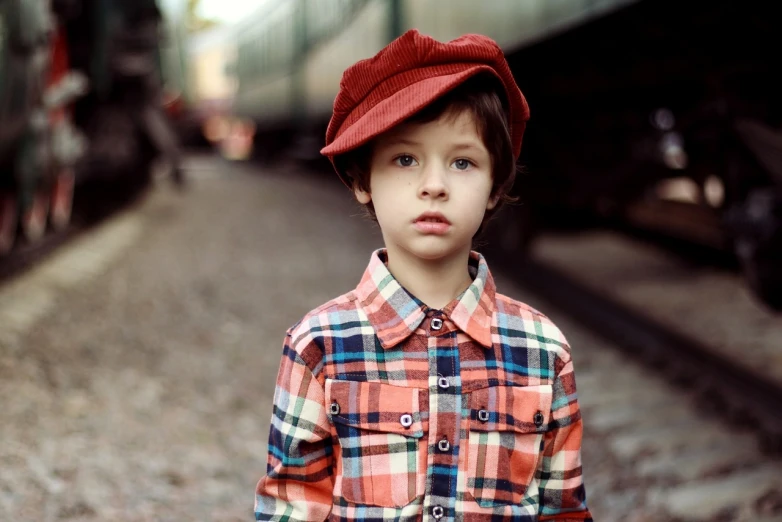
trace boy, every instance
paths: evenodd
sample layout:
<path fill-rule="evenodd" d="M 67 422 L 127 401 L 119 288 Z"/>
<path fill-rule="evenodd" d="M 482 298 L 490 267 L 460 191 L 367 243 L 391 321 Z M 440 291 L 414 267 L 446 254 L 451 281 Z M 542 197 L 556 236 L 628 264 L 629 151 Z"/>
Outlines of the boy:
<path fill-rule="evenodd" d="M 256 520 L 456 520 L 477 521 L 592 520 L 585 503 L 580 460 L 582 427 L 569 348 L 560 331 L 541 313 L 498 293 L 484 258 L 471 250 L 473 238 L 504 199 L 513 181 L 528 109 L 499 47 L 487 37 L 470 35 L 442 44 L 412 29 L 371 58 L 354 64 L 343 76 L 322 153 L 331 159 L 339 175 L 379 224 L 386 248 L 374 252 L 358 288 L 313 310 L 287 332 L 274 400 L 267 472 L 256 487 Z"/>

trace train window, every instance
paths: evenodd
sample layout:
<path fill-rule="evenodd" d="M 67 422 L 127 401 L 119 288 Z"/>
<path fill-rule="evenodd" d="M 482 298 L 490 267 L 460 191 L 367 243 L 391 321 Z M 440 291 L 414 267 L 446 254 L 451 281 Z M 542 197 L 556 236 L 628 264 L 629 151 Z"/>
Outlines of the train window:
<path fill-rule="evenodd" d="M 244 44 L 238 44 L 237 54 L 236 67 L 237 76 L 241 78 L 244 74 L 244 59 L 245 57 Z"/>
<path fill-rule="evenodd" d="M 236 68 L 243 76 L 266 76 L 281 72 L 289 65 L 294 56 L 294 44 L 297 34 L 295 30 L 297 23 L 292 10 L 281 9 L 275 12 L 260 25 L 253 27 L 241 34 Z"/>
<path fill-rule="evenodd" d="M 269 59 L 266 53 L 268 37 L 267 33 L 263 31 L 256 41 L 257 43 L 255 47 L 255 59 L 257 64 L 256 68 L 257 72 L 263 74 L 264 71 L 268 66 Z"/>
<path fill-rule="evenodd" d="M 348 18 L 350 13 L 364 0 L 333 0 L 326 2 L 311 0 L 305 4 L 307 11 L 305 18 L 307 25 L 307 45 L 314 45 L 319 41 L 334 35 Z"/>
<path fill-rule="evenodd" d="M 265 49 L 267 59 L 268 69 L 271 71 L 277 68 L 278 62 L 278 47 L 280 26 L 275 24 L 267 34 Z"/>
<path fill-rule="evenodd" d="M 269 70 L 271 63 L 269 52 L 269 35 L 268 31 L 264 31 L 264 32 L 259 40 L 258 49 L 259 68 L 262 74 L 265 74 Z"/>
<path fill-rule="evenodd" d="M 253 64 L 255 60 L 255 40 L 251 39 L 246 43 L 245 62 L 245 69 L 248 75 L 252 75 L 253 69 Z"/>
<path fill-rule="evenodd" d="M 293 22 L 289 16 L 282 25 L 281 23 L 279 27 L 281 35 L 278 41 L 278 45 L 275 51 L 278 58 L 280 67 L 284 67 L 293 57 L 293 49 L 294 41 L 293 37 L 294 33 Z"/>

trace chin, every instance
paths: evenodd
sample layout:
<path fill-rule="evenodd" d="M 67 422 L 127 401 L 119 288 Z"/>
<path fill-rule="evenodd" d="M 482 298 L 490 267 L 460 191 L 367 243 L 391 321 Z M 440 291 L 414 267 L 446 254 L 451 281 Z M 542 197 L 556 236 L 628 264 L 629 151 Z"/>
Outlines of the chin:
<path fill-rule="evenodd" d="M 451 241 L 443 241 L 443 238 L 422 238 L 425 240 L 406 245 L 405 249 L 412 254 L 421 259 L 429 261 L 434 261 L 452 256 L 464 251 L 465 246 L 453 244 Z"/>

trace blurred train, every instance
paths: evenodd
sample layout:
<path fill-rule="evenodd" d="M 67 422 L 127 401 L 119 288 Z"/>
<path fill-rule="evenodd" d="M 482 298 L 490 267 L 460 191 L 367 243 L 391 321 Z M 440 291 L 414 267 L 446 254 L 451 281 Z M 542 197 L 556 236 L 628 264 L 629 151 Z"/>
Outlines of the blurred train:
<path fill-rule="evenodd" d="M 0 255 L 11 250 L 19 236 L 31 242 L 41 238 L 50 229 L 66 228 L 71 218 L 74 195 L 82 181 L 101 178 L 107 186 L 138 186 L 148 180 L 153 160 L 159 153 L 176 152 L 176 136 L 163 111 L 165 103 L 182 108 L 185 64 L 179 31 L 183 4 L 180 0 L 115 0 L 0 0 Z"/>
<path fill-rule="evenodd" d="M 508 208 L 493 231 L 494 243 L 507 253 L 524 251 L 541 223 L 599 217 L 629 222 L 730 253 L 740 264 L 752 289 L 768 305 L 782 310 L 782 86 L 779 72 L 780 3 L 719 0 L 493 0 L 487 3 L 470 0 L 281 0 L 262 5 L 236 28 L 238 88 L 234 108 L 235 115 L 255 120 L 257 153 L 267 157 L 287 150 L 299 156 L 317 156 L 343 69 L 360 59 L 369 57 L 407 29 L 414 28 L 443 41 L 471 32 L 486 34 L 499 42 L 532 109 L 521 160 L 526 170 L 515 189 L 523 204 Z"/>

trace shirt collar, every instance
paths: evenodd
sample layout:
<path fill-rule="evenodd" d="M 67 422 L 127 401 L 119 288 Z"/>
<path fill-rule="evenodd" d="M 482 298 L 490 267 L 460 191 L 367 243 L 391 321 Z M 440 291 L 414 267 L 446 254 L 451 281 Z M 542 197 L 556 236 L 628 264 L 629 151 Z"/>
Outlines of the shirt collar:
<path fill-rule="evenodd" d="M 356 290 L 356 294 L 383 348 L 391 348 L 411 335 L 425 318 L 427 306 L 405 290 L 389 271 L 386 265 L 387 252 L 384 248 L 373 252 L 368 266 Z M 442 311 L 458 328 L 482 345 L 487 348 L 492 346 L 491 333 L 491 326 L 495 303 L 495 285 L 487 264 L 482 255 L 474 251 L 470 255 L 470 265 L 475 274 L 472 284 L 459 296 L 446 306 Z"/>

